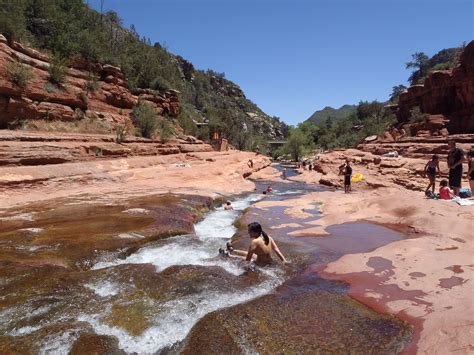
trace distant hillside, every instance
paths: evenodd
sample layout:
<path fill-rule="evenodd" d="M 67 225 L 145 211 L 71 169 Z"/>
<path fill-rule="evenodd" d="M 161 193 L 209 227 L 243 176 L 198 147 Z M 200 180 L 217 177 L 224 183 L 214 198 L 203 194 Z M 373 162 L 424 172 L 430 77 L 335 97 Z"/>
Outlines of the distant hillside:
<path fill-rule="evenodd" d="M 340 119 L 345 118 L 353 113 L 355 113 L 357 109 L 357 105 L 344 105 L 337 109 L 328 106 L 321 110 L 317 111 L 306 120 L 311 122 L 317 124 L 323 123 L 330 117 L 334 119 Z"/>
<path fill-rule="evenodd" d="M 179 56 L 169 52 L 166 47 L 157 42 L 152 44 L 150 39 L 140 36 L 133 25 L 128 29 L 122 25 L 122 20 L 116 12 L 108 11 L 102 14 L 92 9 L 82 0 L 57 0 L 51 1 L 21 0 L 2 2 L 0 9 L 0 31 L 10 43 L 20 41 L 25 45 L 53 55 L 54 62 L 61 63 L 60 70 L 70 62 L 84 61 L 84 68 L 93 68 L 98 64 L 110 64 L 121 68 L 127 88 L 133 93 L 148 88 L 162 93 L 172 89 L 177 90 L 181 109 L 177 120 L 186 133 L 207 140 L 214 130 L 221 130 L 234 146 L 240 149 L 248 149 L 270 138 L 282 138 L 287 130 L 287 126 L 275 118 L 268 116 L 246 97 L 238 85 L 226 79 L 224 73 L 218 73 L 211 70 L 204 71 L 195 69 L 192 63 Z M 198 129 L 196 122 L 209 124 Z"/>

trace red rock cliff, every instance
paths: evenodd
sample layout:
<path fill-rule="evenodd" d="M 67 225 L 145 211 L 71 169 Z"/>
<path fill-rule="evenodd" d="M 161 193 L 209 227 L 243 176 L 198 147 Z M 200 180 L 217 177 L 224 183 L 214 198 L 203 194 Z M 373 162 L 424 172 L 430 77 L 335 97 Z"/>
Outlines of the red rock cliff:
<path fill-rule="evenodd" d="M 400 95 L 398 105 L 395 109 L 399 124 L 403 124 L 409 121 L 410 111 L 416 106 L 420 107 L 421 112 L 433 115 L 437 115 L 436 120 L 429 119 L 427 123 L 427 127 L 419 128 L 435 132 L 440 132 L 443 128 L 447 128 L 449 134 L 474 133 L 474 41 L 471 41 L 466 47 L 462 54 L 460 62 L 458 66 L 451 70 L 436 71 L 431 73 L 426 79 L 424 85 L 416 85 L 409 88 L 405 92 Z M 431 121 L 437 123 L 430 126 Z"/>
<path fill-rule="evenodd" d="M 45 54 L 23 46 L 18 43 L 8 44 L 5 38 L 0 33 L 0 128 L 6 128 L 9 122 L 19 119 L 33 120 L 38 119 L 49 119 L 67 121 L 81 120 L 85 117 L 108 122 L 112 124 L 124 124 L 131 121 L 130 114 L 132 109 L 139 99 L 146 101 L 154 107 L 159 115 L 167 114 L 171 116 L 177 116 L 179 112 L 178 92 L 173 90 L 161 93 L 151 90 L 138 90 L 132 94 L 126 86 L 120 68 L 109 65 L 103 65 L 99 63 L 89 64 L 79 59 L 71 61 L 65 81 L 61 87 L 56 89 L 48 85 L 50 58 Z M 7 64 L 18 61 L 31 69 L 33 76 L 24 88 L 19 87 L 11 82 Z M 91 74 L 97 78 L 96 90 L 87 90 L 87 84 L 91 79 Z"/>

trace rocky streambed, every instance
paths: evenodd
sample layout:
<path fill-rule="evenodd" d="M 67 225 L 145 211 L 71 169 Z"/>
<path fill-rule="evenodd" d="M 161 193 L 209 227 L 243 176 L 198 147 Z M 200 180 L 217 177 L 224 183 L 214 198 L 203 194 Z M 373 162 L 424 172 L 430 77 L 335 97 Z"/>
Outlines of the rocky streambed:
<path fill-rule="evenodd" d="M 322 238 L 293 237 L 288 234 L 302 224 L 318 220 L 318 207 L 309 210 L 307 220 L 294 220 L 280 207 L 262 209 L 252 205 L 262 198 L 263 181 L 255 193 L 235 198 L 233 212 L 216 206 L 222 201 L 196 196 L 161 195 L 115 203 L 90 203 L 88 199 L 64 200 L 3 213 L 0 218 L 0 352 L 5 353 L 283 353 L 324 353 L 347 352 L 398 353 L 410 342 L 412 327 L 390 316 L 379 314 L 348 297 L 346 283 L 322 279 L 317 273 L 321 266 L 348 253 L 367 251 L 403 237 L 387 229 L 370 224 L 339 225 L 329 229 L 330 236 Z M 236 246 L 247 247 L 246 223 L 258 220 L 278 242 L 282 250 L 292 262 L 288 267 L 280 264 L 248 272 L 240 261 L 218 257 L 216 250 L 232 237 Z M 274 185 L 274 193 L 264 198 L 283 201 L 319 188 L 297 183 Z"/>

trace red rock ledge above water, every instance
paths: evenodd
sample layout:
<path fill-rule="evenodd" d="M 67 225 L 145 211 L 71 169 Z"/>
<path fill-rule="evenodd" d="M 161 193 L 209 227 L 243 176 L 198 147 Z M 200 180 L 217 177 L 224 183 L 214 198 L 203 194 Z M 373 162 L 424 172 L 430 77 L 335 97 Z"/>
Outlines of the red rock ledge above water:
<path fill-rule="evenodd" d="M 133 107 L 139 100 L 143 100 L 155 108 L 158 115 L 166 114 L 173 117 L 177 116 L 180 110 L 178 92 L 174 90 L 163 92 L 139 89 L 133 93 L 126 87 L 121 69 L 108 64 L 88 63 L 81 59 L 74 59 L 70 61 L 65 80 L 62 86 L 56 89 L 47 84 L 49 76 L 48 69 L 52 63 L 49 56 L 16 42 L 9 44 L 4 36 L 0 34 L 0 128 L 7 128 L 9 123 L 18 119 L 27 120 L 35 120 L 42 119 L 66 121 L 77 121 L 85 117 L 111 124 L 126 124 L 131 121 L 130 114 Z M 9 80 L 8 65 L 17 61 L 32 71 L 32 77 L 24 88 L 14 84 Z M 91 76 L 95 76 L 97 89 L 92 92 L 87 89 Z"/>

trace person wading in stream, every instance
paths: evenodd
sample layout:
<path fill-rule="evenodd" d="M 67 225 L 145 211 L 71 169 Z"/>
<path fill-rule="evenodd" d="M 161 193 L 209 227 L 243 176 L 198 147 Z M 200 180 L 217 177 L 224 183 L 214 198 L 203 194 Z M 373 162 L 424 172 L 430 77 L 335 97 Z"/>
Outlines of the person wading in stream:
<path fill-rule="evenodd" d="M 264 232 L 260 224 L 256 222 L 248 224 L 248 234 L 252 239 L 248 251 L 233 249 L 229 243 L 227 243 L 227 249 L 228 253 L 226 254 L 224 250 L 220 249 L 218 253 L 243 258 L 249 262 L 253 260 L 254 254 L 256 257 L 255 264 L 261 266 L 272 264 L 271 252 L 274 251 L 283 263 L 289 263 L 279 249 L 273 238 L 269 236 L 266 232 Z"/>

